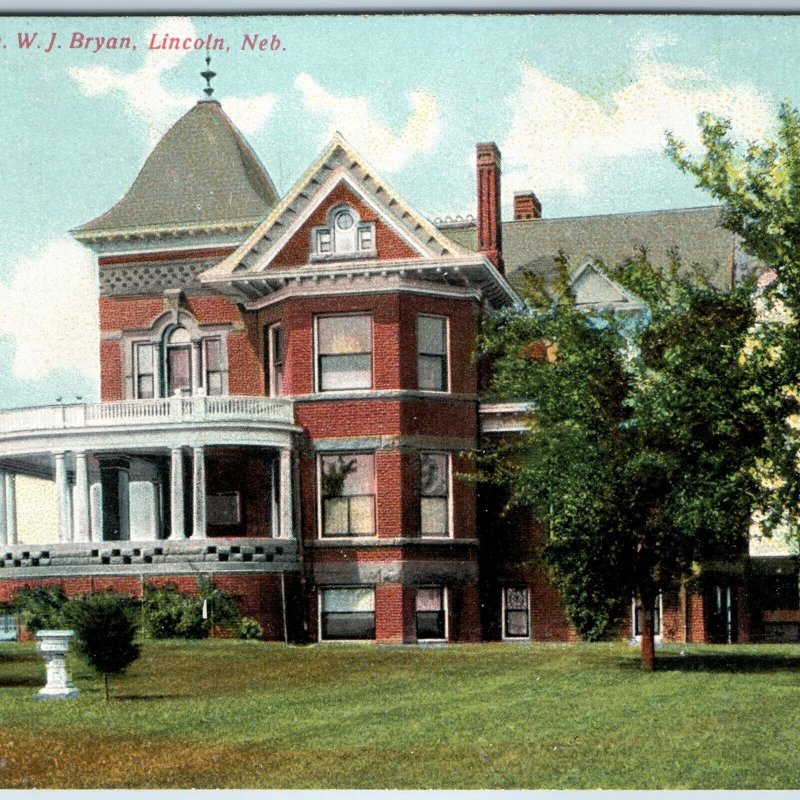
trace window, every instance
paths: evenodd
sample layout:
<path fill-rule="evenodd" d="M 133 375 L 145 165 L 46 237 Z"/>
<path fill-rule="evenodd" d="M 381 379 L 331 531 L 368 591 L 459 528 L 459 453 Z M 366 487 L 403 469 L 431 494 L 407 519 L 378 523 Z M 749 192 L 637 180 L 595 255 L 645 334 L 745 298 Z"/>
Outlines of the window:
<path fill-rule="evenodd" d="M 177 327 L 168 335 L 166 349 L 167 395 L 172 397 L 176 392 L 185 393 L 191 393 L 192 387 L 192 373 L 191 340 L 188 331 L 182 327 Z"/>
<path fill-rule="evenodd" d="M 283 392 L 283 379 L 285 356 L 285 337 L 282 323 L 274 323 L 267 328 L 268 377 L 269 384 L 268 388 L 269 396 L 281 396 Z"/>
<path fill-rule="evenodd" d="M 320 639 L 327 640 L 375 639 L 375 611 L 374 588 L 341 588 L 321 590 L 320 631 Z"/>
<path fill-rule="evenodd" d="M 148 343 L 136 343 L 134 346 L 135 374 L 135 383 L 134 394 L 136 398 L 145 399 L 151 399 L 155 397 L 155 387 L 154 348 L 152 344 Z"/>
<path fill-rule="evenodd" d="M 416 636 L 419 641 L 432 640 L 444 640 L 446 636 L 446 614 L 445 591 L 441 586 L 434 588 L 421 588 L 417 590 L 415 611 L 416 629 Z"/>
<path fill-rule="evenodd" d="M 348 316 L 326 317 L 317 318 L 317 343 L 318 353 L 317 378 L 318 392 L 354 389 L 368 389 L 372 387 L 372 317 L 367 315 L 350 315 Z"/>
<path fill-rule="evenodd" d="M 642 635 L 641 624 L 642 607 L 640 599 L 636 598 L 634 602 L 633 625 L 633 632 L 635 637 Z M 653 623 L 654 635 L 661 636 L 661 615 L 662 597 L 660 593 L 655 603 Z"/>
<path fill-rule="evenodd" d="M 221 342 L 219 338 L 208 338 L 203 340 L 203 354 L 205 381 L 205 389 L 207 395 L 223 395 L 223 389 L 222 355 Z"/>
<path fill-rule="evenodd" d="M 312 256 L 321 259 L 340 257 L 354 257 L 375 255 L 375 223 L 361 221 L 357 212 L 350 206 L 335 206 L 328 214 L 327 226 L 314 228 L 312 238 Z"/>
<path fill-rule="evenodd" d="M 233 491 L 207 495 L 206 499 L 207 521 L 208 525 L 231 526 L 238 525 L 241 521 L 241 509 L 240 496 L 239 492 Z"/>
<path fill-rule="evenodd" d="M 449 454 L 443 453 L 420 453 L 420 517 L 421 521 L 420 530 L 422 536 L 448 536 L 450 532 L 449 513 L 450 480 L 449 471 Z"/>
<path fill-rule="evenodd" d="M 375 534 L 375 491 L 374 458 L 373 454 L 339 454 L 321 457 L 322 536 L 371 536 Z"/>
<path fill-rule="evenodd" d="M 447 319 L 442 317 L 424 316 L 417 316 L 417 346 L 418 388 L 425 390 L 448 391 L 447 324 Z"/>
<path fill-rule="evenodd" d="M 529 591 L 527 587 L 504 587 L 503 592 L 503 629 L 502 633 L 503 637 L 508 639 L 515 638 L 526 639 L 530 637 Z"/>

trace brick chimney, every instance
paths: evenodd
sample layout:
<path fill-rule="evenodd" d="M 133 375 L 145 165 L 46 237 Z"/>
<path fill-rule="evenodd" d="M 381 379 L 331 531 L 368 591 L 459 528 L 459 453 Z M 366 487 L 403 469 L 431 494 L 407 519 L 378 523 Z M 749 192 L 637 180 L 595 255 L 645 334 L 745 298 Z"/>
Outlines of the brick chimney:
<path fill-rule="evenodd" d="M 516 192 L 514 195 L 514 220 L 520 220 L 537 219 L 541 218 L 541 214 L 542 208 L 541 203 L 533 191 Z"/>
<path fill-rule="evenodd" d="M 495 143 L 478 143 L 476 150 L 477 170 L 477 218 L 478 250 L 489 258 L 501 273 L 504 272 L 502 252 L 501 205 L 501 154 Z"/>

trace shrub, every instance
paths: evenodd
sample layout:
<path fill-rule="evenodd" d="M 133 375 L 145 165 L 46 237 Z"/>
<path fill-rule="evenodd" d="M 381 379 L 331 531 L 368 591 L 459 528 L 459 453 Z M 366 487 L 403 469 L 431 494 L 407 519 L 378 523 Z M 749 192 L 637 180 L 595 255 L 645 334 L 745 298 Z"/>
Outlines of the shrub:
<path fill-rule="evenodd" d="M 27 630 L 34 634 L 38 631 L 44 629 L 58 629 L 64 627 L 63 610 L 67 601 L 63 590 L 57 586 L 39 586 L 35 587 L 25 587 L 14 594 L 10 606 Z"/>
<path fill-rule="evenodd" d="M 207 637 L 213 625 L 234 631 L 238 629 L 240 617 L 234 601 L 230 596 L 214 588 L 210 580 L 203 578 L 198 578 L 198 596 L 180 593 L 174 583 L 157 588 L 149 585 L 145 586 L 144 603 L 144 622 L 146 634 L 153 638 L 188 638 L 195 639 Z M 207 616 L 203 619 L 203 605 L 205 601 Z"/>
<path fill-rule="evenodd" d="M 263 638 L 263 630 L 260 624 L 255 620 L 251 618 L 243 618 L 239 625 L 239 638 L 246 640 L 259 640 Z"/>
<path fill-rule="evenodd" d="M 137 604 L 126 595 L 105 592 L 89 594 L 74 598 L 67 603 L 64 610 L 64 618 L 75 631 L 77 650 L 96 671 L 103 675 L 106 702 L 109 698 L 109 675 L 120 674 L 139 657 L 140 647 L 134 643 L 137 628 L 135 620 Z"/>

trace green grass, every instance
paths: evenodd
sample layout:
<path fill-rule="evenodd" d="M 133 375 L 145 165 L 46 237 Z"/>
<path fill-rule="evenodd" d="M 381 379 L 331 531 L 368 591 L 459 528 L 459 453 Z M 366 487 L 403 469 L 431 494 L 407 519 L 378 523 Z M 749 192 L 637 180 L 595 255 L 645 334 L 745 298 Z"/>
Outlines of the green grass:
<path fill-rule="evenodd" d="M 41 702 L 34 700 L 45 670 L 32 645 L 0 645 L 0 788 L 289 788 L 788 789 L 800 787 L 800 648 L 796 646 L 716 647 L 664 648 L 655 674 L 640 673 L 637 651 L 624 645 L 484 645 L 431 648 L 331 645 L 300 648 L 253 642 L 209 641 L 151 643 L 126 675 L 112 680 L 112 700 L 105 704 L 100 680 L 74 659 L 69 666 L 81 696 L 75 701 Z"/>

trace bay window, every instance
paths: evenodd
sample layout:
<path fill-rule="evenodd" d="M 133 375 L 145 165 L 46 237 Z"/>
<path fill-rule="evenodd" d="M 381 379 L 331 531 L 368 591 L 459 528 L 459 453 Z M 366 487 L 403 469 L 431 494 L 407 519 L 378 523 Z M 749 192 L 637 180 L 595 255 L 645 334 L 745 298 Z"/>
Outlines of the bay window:
<path fill-rule="evenodd" d="M 320 461 L 321 511 L 321 528 L 323 536 L 344 536 L 351 537 L 375 535 L 375 487 L 374 458 L 373 454 L 337 454 L 321 456 Z"/>
<path fill-rule="evenodd" d="M 450 456 L 446 453 L 425 452 L 420 454 L 419 472 L 420 478 L 420 532 L 422 536 L 448 536 L 450 532 Z"/>
<path fill-rule="evenodd" d="M 418 388 L 423 390 L 448 391 L 448 348 L 447 319 L 443 317 L 420 315 L 417 319 L 417 362 Z"/>
<path fill-rule="evenodd" d="M 356 389 L 368 389 L 372 387 L 372 319 L 370 315 L 320 316 L 316 320 L 317 366 L 317 390 L 321 392 Z"/>

